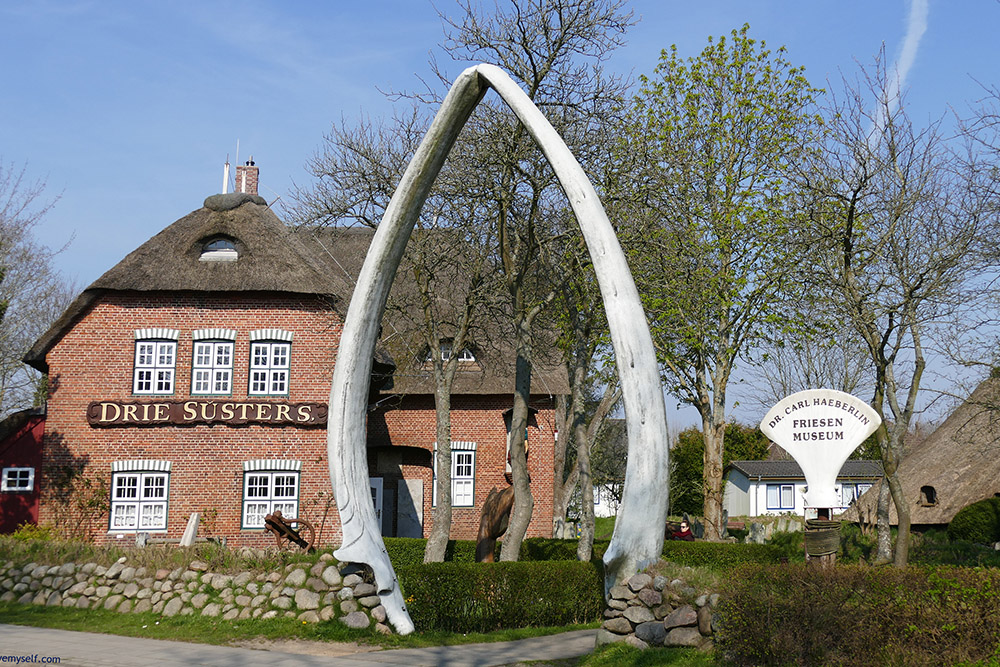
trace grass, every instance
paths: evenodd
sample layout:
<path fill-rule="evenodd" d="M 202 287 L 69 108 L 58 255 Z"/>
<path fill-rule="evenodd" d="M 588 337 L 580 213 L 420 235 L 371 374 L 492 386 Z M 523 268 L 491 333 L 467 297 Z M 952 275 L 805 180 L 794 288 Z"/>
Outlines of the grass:
<path fill-rule="evenodd" d="M 591 654 L 581 658 L 575 663 L 568 663 L 580 667 L 648 667 L 666 665 L 681 667 L 713 667 L 718 664 L 712 655 L 694 649 L 672 648 L 652 648 L 643 650 L 619 643 L 601 646 Z"/>
<path fill-rule="evenodd" d="M 572 630 L 596 628 L 599 624 L 537 628 L 512 629 L 489 633 L 471 633 L 467 634 L 440 632 L 413 633 L 406 636 L 377 634 L 372 628 L 361 630 L 351 629 L 339 622 L 304 623 L 293 618 L 253 619 L 229 621 L 197 615 L 166 617 L 152 613 L 128 614 L 109 611 L 100 608 L 87 610 L 73 608 L 51 607 L 0 602 L 0 622 L 14 624 L 93 633 L 97 628 L 101 633 L 125 636 L 224 645 L 245 640 L 258 639 L 278 640 L 295 639 L 324 642 L 355 642 L 391 648 L 422 648 L 435 646 L 508 641 L 555 634 Z"/>

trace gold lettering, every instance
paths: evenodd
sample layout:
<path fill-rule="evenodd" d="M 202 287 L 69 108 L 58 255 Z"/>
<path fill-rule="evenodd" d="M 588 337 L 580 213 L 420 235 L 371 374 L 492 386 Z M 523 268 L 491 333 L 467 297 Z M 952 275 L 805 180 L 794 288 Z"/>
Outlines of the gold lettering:
<path fill-rule="evenodd" d="M 215 420 L 217 412 L 217 404 L 213 402 L 201 403 L 201 413 L 203 421 L 211 421 Z M 212 410 L 211 415 L 208 415 L 207 409 L 211 406 Z"/>
<path fill-rule="evenodd" d="M 197 403 L 194 401 L 188 401 L 184 403 L 183 411 L 184 410 L 183 418 L 186 420 L 193 420 L 197 418 L 197 411 L 196 413 Z"/>
<path fill-rule="evenodd" d="M 100 422 L 116 421 L 120 417 L 121 411 L 121 407 L 114 403 L 101 403 L 101 415 Z M 108 409 L 113 407 L 114 415 L 110 417 L 108 415 Z"/>
<path fill-rule="evenodd" d="M 149 412 L 151 405 L 147 403 L 142 405 L 142 416 L 141 420 L 144 422 L 149 422 Z"/>
<path fill-rule="evenodd" d="M 221 418 L 227 421 L 232 420 L 234 416 L 234 405 L 230 403 L 224 403 L 221 407 Z"/>
<path fill-rule="evenodd" d="M 240 415 L 239 419 L 243 421 L 247 421 L 247 412 L 253 405 L 246 403 L 241 404 L 237 404 L 236 407 L 240 411 Z"/>
<path fill-rule="evenodd" d="M 274 406 L 276 410 L 275 421 L 285 422 L 290 421 L 289 406 L 285 404 L 278 404 Z"/>
<path fill-rule="evenodd" d="M 301 422 L 305 422 L 309 421 L 310 417 L 310 413 L 309 406 L 305 405 L 301 405 L 297 407 L 298 421 Z"/>
<path fill-rule="evenodd" d="M 124 414 L 124 421 L 137 421 L 137 405 L 133 404 L 128 404 L 123 406 Z"/>
<path fill-rule="evenodd" d="M 156 404 L 155 407 L 153 420 L 157 421 L 165 421 L 169 419 L 169 404 Z"/>
<path fill-rule="evenodd" d="M 269 420 L 271 418 L 270 411 L 270 404 L 266 403 L 257 403 L 256 406 L 257 420 L 261 421 L 265 420 Z"/>

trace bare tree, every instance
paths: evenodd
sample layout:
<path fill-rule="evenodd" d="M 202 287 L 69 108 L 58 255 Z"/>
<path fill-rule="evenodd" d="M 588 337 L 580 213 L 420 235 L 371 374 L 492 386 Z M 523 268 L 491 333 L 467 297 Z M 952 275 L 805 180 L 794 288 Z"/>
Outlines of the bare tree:
<path fill-rule="evenodd" d="M 814 199 L 810 206 L 811 228 L 806 240 L 816 253 L 804 278 L 824 292 L 841 320 L 850 325 L 864 344 L 873 372 L 873 407 L 883 419 L 877 437 L 889 491 L 897 511 L 898 533 L 892 560 L 900 567 L 908 562 L 910 512 L 897 471 L 908 431 L 915 417 L 929 355 L 946 325 L 982 303 L 984 279 L 996 267 L 990 241 L 995 230 L 994 214 L 982 194 L 990 176 L 983 170 L 967 168 L 937 122 L 920 129 L 908 119 L 892 73 L 881 56 L 870 71 L 862 71 L 856 81 L 845 81 L 843 93 L 831 95 L 825 114 L 827 135 L 818 161 L 807 177 Z"/>
<path fill-rule="evenodd" d="M 477 157 L 465 172 L 472 205 L 497 229 L 496 261 L 512 317 L 516 363 L 510 452 L 515 501 L 500 560 L 516 560 L 532 514 L 534 502 L 528 478 L 524 437 L 527 425 L 532 366 L 537 356 L 534 331 L 537 320 L 556 298 L 551 242 L 564 234 L 568 204 L 550 166 L 521 124 L 500 104 L 488 100 L 478 106 L 459 140 Z M 582 164 L 587 165 L 592 155 L 590 136 L 608 101 L 622 95 L 625 84 L 618 78 L 605 76 L 601 64 L 612 50 L 621 45 L 632 16 L 622 0 L 516 0 L 487 14 L 469 1 L 461 2 L 460 20 L 445 17 L 445 54 L 454 61 L 487 61 L 499 66 L 521 85 L 530 99 L 542 109 Z M 452 78 L 434 63 L 440 81 L 449 83 Z"/>
<path fill-rule="evenodd" d="M 26 169 L 4 164 L 0 160 L 0 419 L 19 409 L 30 407 L 44 398 L 45 377 L 22 363 L 22 358 L 37 338 L 41 336 L 70 303 L 75 291 L 54 269 L 54 259 L 60 250 L 52 250 L 37 241 L 33 235 L 36 227 L 55 202 L 44 199 L 45 184 L 41 181 L 29 181 Z"/>
<path fill-rule="evenodd" d="M 443 562 L 452 524 L 451 443 L 451 392 L 464 350 L 473 345 L 477 314 L 491 298 L 493 269 L 486 251 L 490 230 L 477 229 L 476 210 L 464 207 L 462 177 L 449 167 L 443 174 L 410 241 L 401 271 L 410 279 L 397 282 L 386 308 L 400 357 L 401 370 L 429 367 L 433 377 L 436 421 L 435 483 L 436 501 L 433 513 L 433 524 L 425 551 L 425 562 Z M 402 173 L 422 137 L 423 109 L 415 105 L 407 115 L 397 115 L 388 123 L 364 121 L 354 125 L 342 121 L 325 136 L 323 148 L 308 164 L 315 183 L 295 190 L 289 212 L 301 224 L 358 224 L 373 227 L 378 224 Z M 411 345 L 416 339 L 422 342 L 415 350 Z"/>

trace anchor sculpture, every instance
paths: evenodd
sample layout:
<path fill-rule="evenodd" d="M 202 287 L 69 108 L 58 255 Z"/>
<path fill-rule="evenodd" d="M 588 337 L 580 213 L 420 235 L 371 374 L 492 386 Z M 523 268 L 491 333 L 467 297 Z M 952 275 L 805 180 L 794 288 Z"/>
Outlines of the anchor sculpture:
<path fill-rule="evenodd" d="M 624 492 L 611 544 L 605 553 L 606 589 L 657 560 L 662 548 L 668 493 L 668 449 L 665 411 L 656 357 L 640 299 L 620 245 L 592 184 L 560 136 L 523 91 L 501 69 L 484 63 L 464 70 L 455 81 L 395 191 L 371 243 L 346 316 L 334 371 L 328 417 L 328 456 L 331 479 L 343 529 L 343 544 L 334 554 L 339 560 L 369 564 L 374 573 L 378 593 L 389 621 L 401 635 L 414 629 L 382 540 L 369 491 L 365 422 L 371 363 L 386 299 L 405 247 L 432 184 L 467 119 L 489 89 L 493 88 L 534 138 L 554 170 L 576 216 L 591 257 L 607 315 L 621 383 L 629 442 Z"/>

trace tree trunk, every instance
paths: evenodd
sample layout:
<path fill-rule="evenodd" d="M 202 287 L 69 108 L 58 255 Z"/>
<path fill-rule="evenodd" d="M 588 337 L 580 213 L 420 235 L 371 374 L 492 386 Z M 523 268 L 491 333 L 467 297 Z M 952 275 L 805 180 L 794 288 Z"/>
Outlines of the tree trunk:
<path fill-rule="evenodd" d="M 704 465 L 703 479 L 704 497 L 703 511 L 704 515 L 705 540 L 715 542 L 721 541 L 724 529 L 723 522 L 723 455 L 725 424 L 714 424 L 713 420 L 703 419 L 703 427 L 705 450 L 703 461 Z"/>
<path fill-rule="evenodd" d="M 567 454 L 571 430 L 568 426 L 567 416 L 569 409 L 566 396 L 559 394 L 556 398 L 555 415 L 557 435 L 554 458 L 553 524 L 553 536 L 560 539 L 566 539 L 566 518 L 570 501 L 578 482 L 579 470 L 575 465 L 567 476 L 566 469 Z"/>
<path fill-rule="evenodd" d="M 877 550 L 875 564 L 886 564 L 892 561 L 892 544 L 890 522 L 890 491 L 887 478 L 883 477 L 880 484 L 879 495 L 877 507 Z"/>
<path fill-rule="evenodd" d="M 591 443 L 583 417 L 581 404 L 579 419 L 575 420 L 575 436 L 577 443 L 577 469 L 579 473 L 579 482 L 581 490 L 581 533 L 578 544 L 577 553 L 578 560 L 587 561 L 591 560 L 593 548 L 595 525 L 593 495 L 594 497 L 593 480 L 590 467 L 590 447 Z"/>
<path fill-rule="evenodd" d="M 894 470 L 888 478 L 888 485 L 897 513 L 897 535 L 893 557 L 893 562 L 896 567 L 905 567 L 908 561 L 910 530 L 910 510 L 904 499 L 902 485 L 899 479 L 897 471 Z"/>
<path fill-rule="evenodd" d="M 528 528 L 533 511 L 533 497 L 531 492 L 526 461 L 525 438 L 527 424 L 531 374 L 531 349 L 529 323 L 522 321 L 518 327 L 517 355 L 516 362 L 514 403 L 511 416 L 510 449 L 512 476 L 515 498 L 508 529 L 503 539 L 500 557 L 501 561 L 518 561 L 520 547 Z"/>
<path fill-rule="evenodd" d="M 451 469 L 452 463 L 450 419 L 450 388 L 438 384 L 435 395 L 437 450 L 435 454 L 437 473 L 436 477 L 437 501 L 433 513 L 433 526 L 425 546 L 424 563 L 443 562 L 450 535 L 452 520 Z"/>

